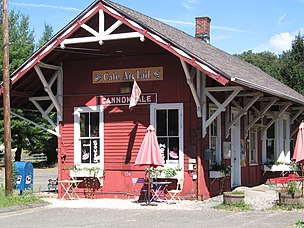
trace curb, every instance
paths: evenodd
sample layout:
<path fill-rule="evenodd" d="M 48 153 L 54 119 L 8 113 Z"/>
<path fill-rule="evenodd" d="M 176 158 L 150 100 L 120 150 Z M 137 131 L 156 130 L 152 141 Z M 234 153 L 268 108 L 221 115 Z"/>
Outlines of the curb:
<path fill-rule="evenodd" d="M 35 203 L 26 205 L 18 205 L 12 206 L 1 208 L 0 209 L 0 214 L 5 213 L 18 211 L 28 209 L 39 207 L 43 207 L 48 205 L 51 203 L 47 202 L 43 202 L 39 203 Z"/>

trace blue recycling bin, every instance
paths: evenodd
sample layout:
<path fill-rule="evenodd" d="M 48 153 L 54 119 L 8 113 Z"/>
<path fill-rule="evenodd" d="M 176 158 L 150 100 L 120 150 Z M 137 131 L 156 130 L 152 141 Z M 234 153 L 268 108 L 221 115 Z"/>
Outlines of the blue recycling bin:
<path fill-rule="evenodd" d="M 21 192 L 26 189 L 32 189 L 33 191 L 33 183 L 34 177 L 33 166 L 31 162 L 15 162 L 17 171 L 18 171 L 16 185 L 17 189 L 21 191 Z"/>

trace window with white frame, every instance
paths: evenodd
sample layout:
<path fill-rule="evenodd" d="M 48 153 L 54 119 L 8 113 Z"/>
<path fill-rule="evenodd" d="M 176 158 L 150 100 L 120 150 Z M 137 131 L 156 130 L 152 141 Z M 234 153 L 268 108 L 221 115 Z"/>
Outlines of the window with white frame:
<path fill-rule="evenodd" d="M 212 165 L 216 163 L 220 163 L 221 161 L 221 150 L 220 146 L 221 138 L 221 121 L 220 114 L 209 126 L 209 147 L 211 150 L 212 154 L 211 156 L 210 165 Z M 216 112 L 216 108 L 212 106 L 210 106 L 209 109 L 209 117 L 210 117 Z"/>
<path fill-rule="evenodd" d="M 276 158 L 276 153 L 275 155 L 276 147 L 275 128 L 275 124 L 273 124 L 267 129 L 266 138 L 266 155 L 267 161 L 274 161 Z M 270 121 L 270 119 L 267 120 Z"/>
<path fill-rule="evenodd" d="M 182 104 L 154 104 L 150 106 L 151 110 L 150 117 L 152 125 L 154 125 L 156 129 L 156 133 L 161 152 L 165 162 L 165 166 L 176 166 L 183 167 L 183 161 L 184 157 L 183 150 L 183 124 L 182 120 L 183 112 Z"/>
<path fill-rule="evenodd" d="M 74 115 L 74 163 L 81 167 L 85 167 L 96 166 L 102 169 L 103 153 L 103 113 L 100 106 L 95 107 L 81 107 L 75 108 Z"/>
<path fill-rule="evenodd" d="M 249 130 L 249 143 L 248 141 L 249 154 L 250 164 L 257 164 L 257 160 L 258 156 L 257 155 L 257 129 L 254 127 Z"/>

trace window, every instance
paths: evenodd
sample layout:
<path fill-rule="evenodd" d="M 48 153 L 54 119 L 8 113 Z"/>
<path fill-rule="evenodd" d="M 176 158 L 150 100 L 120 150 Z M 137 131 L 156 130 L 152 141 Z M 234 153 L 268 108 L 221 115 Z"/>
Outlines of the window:
<path fill-rule="evenodd" d="M 99 113 L 97 112 L 88 112 L 84 113 L 80 113 L 80 134 L 81 154 L 81 159 L 80 157 L 81 163 L 97 163 L 100 159 L 100 151 L 99 146 L 100 142 L 99 135 Z"/>
<path fill-rule="evenodd" d="M 249 142 L 248 142 L 250 164 L 257 164 L 257 129 L 255 128 L 251 128 L 249 132 Z"/>
<path fill-rule="evenodd" d="M 99 107 L 83 107 L 75 108 L 74 117 L 74 132 L 75 136 L 74 141 L 74 163 L 82 167 L 98 166 L 99 168 L 103 168 L 103 115 L 102 108 L 98 106 Z"/>
<path fill-rule="evenodd" d="M 267 161 L 274 161 L 276 159 L 275 154 L 276 147 L 275 130 L 275 124 L 273 124 L 267 129 L 266 146 L 266 155 Z M 270 120 L 269 118 L 267 122 L 271 121 Z"/>
<path fill-rule="evenodd" d="M 290 153 L 290 121 L 288 113 L 284 113 L 281 117 L 276 120 L 267 130 L 264 135 L 263 142 L 263 162 L 272 162 L 270 161 L 278 162 L 289 163 L 291 158 Z M 264 119 L 264 126 L 268 126 L 266 125 L 273 119 L 269 118 L 265 118 L 267 119 Z"/>
<path fill-rule="evenodd" d="M 156 129 L 156 133 L 161 152 L 164 159 L 165 165 L 166 166 L 170 165 L 183 167 L 183 151 L 182 118 L 182 104 L 156 104 L 151 106 L 151 121 L 152 125 L 154 125 Z"/>
<path fill-rule="evenodd" d="M 221 122 L 220 115 L 210 124 L 209 129 L 209 148 L 210 148 L 212 153 L 210 163 L 210 165 L 221 162 L 221 152 L 220 145 L 221 137 L 220 139 L 221 126 Z M 216 110 L 216 108 L 212 107 L 210 107 L 209 112 L 209 117 L 211 117 Z"/>
<path fill-rule="evenodd" d="M 257 140 L 258 130 L 257 125 L 253 126 L 249 129 L 248 134 L 247 147 L 249 151 L 249 162 L 252 166 L 252 164 L 257 164 L 258 162 L 258 150 L 257 146 L 258 144 Z M 254 117 L 254 112 L 249 110 L 248 113 L 247 117 L 248 125 L 254 120 L 255 116 Z"/>

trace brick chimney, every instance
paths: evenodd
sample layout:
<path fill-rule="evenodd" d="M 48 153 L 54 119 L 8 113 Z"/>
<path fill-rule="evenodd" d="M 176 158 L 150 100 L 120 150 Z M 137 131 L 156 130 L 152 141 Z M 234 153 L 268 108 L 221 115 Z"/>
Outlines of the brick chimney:
<path fill-rule="evenodd" d="M 203 40 L 207 43 L 209 44 L 210 42 L 210 25 L 211 19 L 208 17 L 196 17 L 196 26 L 195 37 Z"/>

